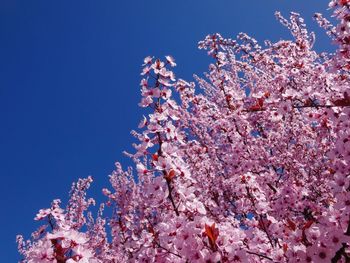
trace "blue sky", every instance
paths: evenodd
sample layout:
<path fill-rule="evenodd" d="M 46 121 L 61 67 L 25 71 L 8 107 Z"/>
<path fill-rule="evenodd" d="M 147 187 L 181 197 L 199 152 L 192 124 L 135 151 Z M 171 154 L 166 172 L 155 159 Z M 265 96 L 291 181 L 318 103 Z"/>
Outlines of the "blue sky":
<path fill-rule="evenodd" d="M 240 32 L 246 32 L 261 41 L 265 39 L 277 40 L 290 37 L 287 30 L 275 20 L 274 11 L 279 10 L 286 16 L 291 11 L 301 12 L 311 29 L 317 33 L 316 50 L 329 50 L 331 46 L 325 34 L 311 19 L 313 12 L 322 12 L 329 15 L 326 0 L 250 0 L 182 0 L 174 1 L 154 0 L 142 1 L 102 0 L 62 0 L 58 1 L 46 0 L 0 0 L 0 160 L 0 198 L 2 206 L 0 220 L 2 228 L 0 242 L 1 262 L 15 262 L 20 258 L 16 252 L 15 235 L 21 233 L 27 237 L 39 225 L 32 220 L 39 208 L 49 207 L 51 200 L 58 197 L 66 202 L 71 183 L 80 177 L 93 176 L 95 181 L 89 193 L 99 201 L 104 201 L 100 188 L 108 185 L 108 175 L 113 170 L 114 162 L 118 160 L 127 165 L 130 161 L 122 154 L 123 150 L 132 151 L 130 130 L 136 128 L 142 114 L 137 105 L 139 98 L 140 66 L 144 57 L 148 55 L 161 56 L 172 54 L 179 65 L 174 71 L 178 77 L 193 80 L 192 73 L 201 74 L 207 69 L 208 61 L 205 52 L 197 50 L 197 42 L 210 33 L 220 32 L 224 36 L 233 38 Z"/>

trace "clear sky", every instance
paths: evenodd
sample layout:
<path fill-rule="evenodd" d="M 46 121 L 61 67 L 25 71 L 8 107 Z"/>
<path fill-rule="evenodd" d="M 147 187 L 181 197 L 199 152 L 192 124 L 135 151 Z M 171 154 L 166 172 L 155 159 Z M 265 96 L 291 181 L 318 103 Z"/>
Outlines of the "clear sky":
<path fill-rule="evenodd" d="M 300 12 L 311 29 L 317 32 L 316 49 L 322 51 L 332 49 L 325 34 L 311 18 L 314 12 L 322 12 L 328 15 L 326 0 L 175 0 L 59 0 L 0 0 L 0 192 L 1 210 L 0 223 L 1 229 L 0 242 L 1 262 L 16 262 L 19 258 L 16 250 L 15 237 L 19 232 L 27 236 L 39 225 L 32 220 L 38 210 L 49 206 L 52 199 L 60 198 L 66 202 L 71 183 L 80 177 L 92 175 L 95 181 L 90 192 L 99 202 L 104 200 L 100 189 L 108 184 L 108 175 L 113 169 L 115 161 L 119 160 L 125 165 L 131 162 L 122 154 L 123 150 L 132 151 L 130 130 L 136 128 L 142 114 L 137 105 L 139 98 L 140 66 L 144 57 L 148 55 L 161 56 L 172 54 L 179 65 L 174 71 L 178 77 L 193 80 L 192 73 L 201 74 L 207 69 L 208 59 L 205 52 L 197 50 L 197 42 L 210 33 L 220 32 L 224 36 L 233 38 L 240 32 L 246 32 L 260 40 L 290 38 L 289 32 L 275 20 L 274 11 L 279 10 L 287 16 L 290 11 Z"/>

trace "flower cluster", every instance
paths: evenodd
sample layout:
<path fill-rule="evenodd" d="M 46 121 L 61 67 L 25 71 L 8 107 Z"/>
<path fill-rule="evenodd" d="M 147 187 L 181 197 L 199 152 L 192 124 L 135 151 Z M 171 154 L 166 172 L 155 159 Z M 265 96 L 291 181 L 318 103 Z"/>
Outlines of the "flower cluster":
<path fill-rule="evenodd" d="M 91 221 L 87 226 L 88 231 L 84 232 L 80 231 L 86 222 L 86 217 L 84 213 L 90 205 L 95 203 L 93 199 L 85 200 L 85 194 L 93 179 L 89 177 L 85 179 L 80 179 L 77 183 L 72 185 L 71 197 L 65 210 L 60 207 L 60 200 L 53 200 L 51 208 L 45 209 L 41 209 L 34 219 L 47 222 L 32 234 L 32 241 L 25 241 L 21 235 L 17 236 L 18 249 L 24 258 L 24 262 L 36 263 L 63 262 L 71 263 L 75 262 L 86 263 L 101 263 L 108 253 L 105 251 L 107 242 L 104 226 L 105 222 L 101 217 L 101 212 L 95 222 Z M 104 239 L 99 238 L 97 237 L 103 237 Z"/>

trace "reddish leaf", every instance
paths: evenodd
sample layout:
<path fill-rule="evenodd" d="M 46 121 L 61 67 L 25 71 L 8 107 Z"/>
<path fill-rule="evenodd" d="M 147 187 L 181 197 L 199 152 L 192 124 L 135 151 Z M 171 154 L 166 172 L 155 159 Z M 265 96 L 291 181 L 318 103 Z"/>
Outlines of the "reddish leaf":
<path fill-rule="evenodd" d="M 304 230 L 310 228 L 314 221 L 312 220 L 310 220 L 306 222 L 302 229 Z"/>
<path fill-rule="evenodd" d="M 321 121 L 321 126 L 325 128 L 328 128 L 328 119 L 327 118 L 323 118 Z"/>
<path fill-rule="evenodd" d="M 258 98 L 255 103 L 255 104 L 248 109 L 251 111 L 258 111 L 262 109 L 264 104 L 264 98 Z"/>
<path fill-rule="evenodd" d="M 174 170 L 172 169 L 165 175 L 165 179 L 168 181 L 171 181 L 175 176 L 176 174 Z"/>
<path fill-rule="evenodd" d="M 311 99 L 307 99 L 304 104 L 304 106 L 309 106 L 310 107 L 314 105 L 314 103 Z"/>
<path fill-rule="evenodd" d="M 293 231 L 297 230 L 296 229 L 296 225 L 293 221 L 288 218 L 287 221 L 288 227 Z"/>
<path fill-rule="evenodd" d="M 348 4 L 349 2 L 350 4 L 350 0 L 340 0 L 340 5 L 344 5 L 343 6 Z"/>
<path fill-rule="evenodd" d="M 154 161 L 158 161 L 158 155 L 156 154 L 154 154 L 153 153 L 152 158 Z"/>
<path fill-rule="evenodd" d="M 258 98 L 257 103 L 260 107 L 261 109 L 263 106 L 264 102 L 264 98 Z"/>
<path fill-rule="evenodd" d="M 331 174 L 335 174 L 336 171 L 331 168 L 328 168 L 328 170 Z"/>
<path fill-rule="evenodd" d="M 336 106 L 342 106 L 342 107 L 346 106 L 350 106 L 350 99 L 348 98 L 344 98 L 342 99 L 336 100 L 332 103 Z"/>
<path fill-rule="evenodd" d="M 174 170 L 170 170 L 169 174 L 168 175 L 171 180 L 174 176 L 175 178 L 175 171 Z"/>
<path fill-rule="evenodd" d="M 205 234 L 208 236 L 209 242 L 212 248 L 215 248 L 216 246 L 216 241 L 219 235 L 219 231 L 218 228 L 215 227 L 215 223 L 214 223 L 210 226 L 206 224 L 205 225 Z"/>

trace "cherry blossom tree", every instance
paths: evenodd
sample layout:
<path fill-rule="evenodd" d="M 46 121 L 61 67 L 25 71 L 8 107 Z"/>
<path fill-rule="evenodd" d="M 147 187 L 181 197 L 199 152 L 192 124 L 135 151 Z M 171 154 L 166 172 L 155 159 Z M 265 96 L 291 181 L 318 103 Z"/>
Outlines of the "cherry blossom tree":
<path fill-rule="evenodd" d="M 320 14 L 315 14 L 315 19 L 336 45 L 335 54 L 319 53 L 312 49 L 316 36 L 308 32 L 302 18 L 293 12 L 288 20 L 277 12 L 276 17 L 292 34 L 294 40 L 282 40 L 275 43 L 266 41 L 262 47 L 251 37 L 243 33 L 239 34 L 236 40 L 224 38 L 218 34 L 208 36 L 199 43 L 199 48 L 206 50 L 213 61 L 204 77 L 195 76 L 196 84 L 177 79 L 170 68 L 177 66 L 173 57 L 167 55 L 164 61 L 150 57 L 145 58 L 142 71 L 140 106 L 148 109 L 137 130 L 132 132 L 136 139 L 135 153 L 125 153 L 135 162 L 136 172 L 131 168 L 124 170 L 119 162 L 110 177 L 111 188 L 101 190 L 108 200 L 101 206 L 96 218 L 88 211 L 94 200 L 85 197 L 93 178 L 81 179 L 73 185 L 67 207 L 63 210 L 59 200 L 54 200 L 50 208 L 40 210 L 35 219 L 43 221 L 43 226 L 33 233 L 31 240 L 25 241 L 21 235 L 17 237 L 19 251 L 23 257 L 23 262 L 92 262 L 333 262 L 350 262 L 350 31 L 350 0 L 334 0 L 329 3 L 339 24 L 334 26 Z M 105 206 L 112 210 L 112 216 L 108 220 L 102 215 Z"/>

